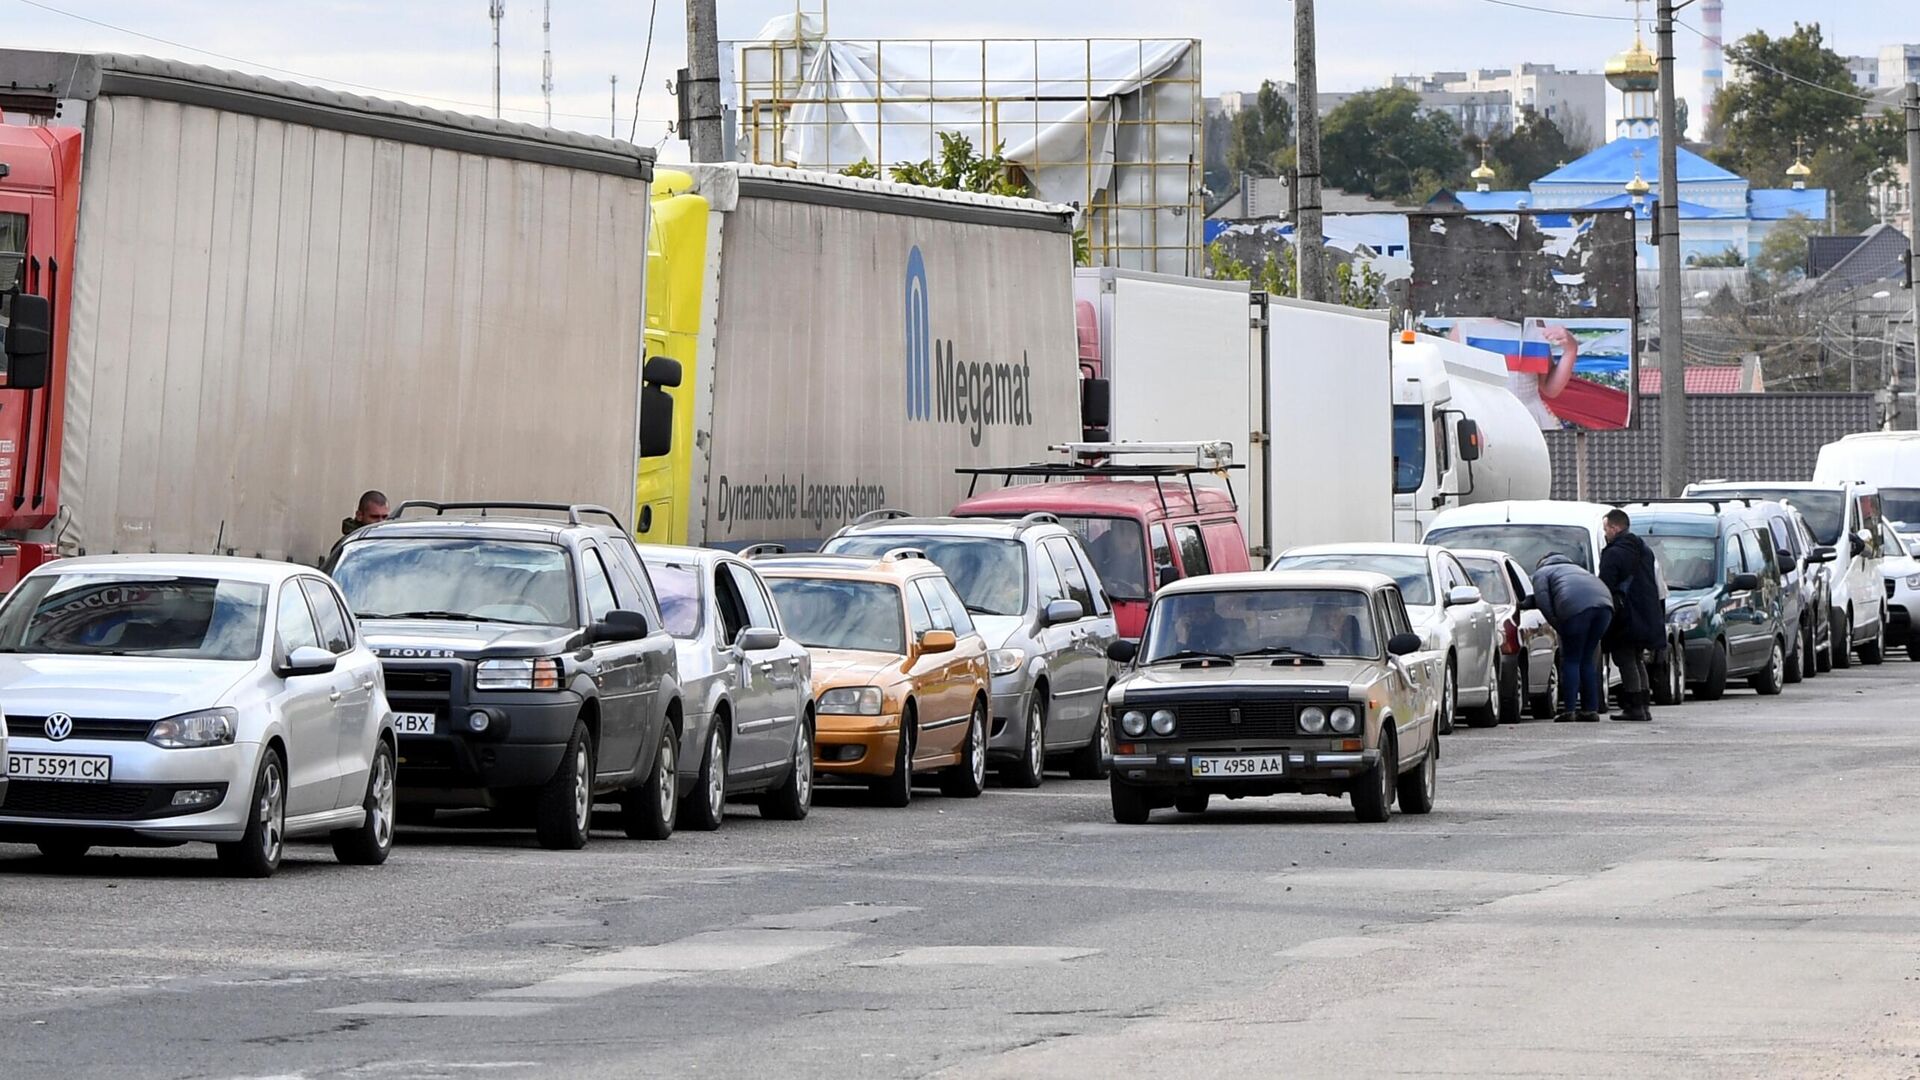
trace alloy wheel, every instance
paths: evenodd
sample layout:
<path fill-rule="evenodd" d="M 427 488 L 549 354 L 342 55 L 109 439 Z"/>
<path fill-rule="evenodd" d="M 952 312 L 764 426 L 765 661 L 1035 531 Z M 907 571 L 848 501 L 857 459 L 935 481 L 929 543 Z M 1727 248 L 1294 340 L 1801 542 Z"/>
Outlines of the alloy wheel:
<path fill-rule="evenodd" d="M 373 804 L 369 811 L 373 817 L 373 833 L 376 844 L 383 849 L 391 845 L 394 833 L 395 805 L 396 796 L 392 755 L 385 753 L 375 754 L 372 784 Z"/>
<path fill-rule="evenodd" d="M 982 710 L 977 704 L 970 720 L 971 730 L 970 768 L 975 785 L 984 785 L 987 755 L 985 743 L 985 734 Z"/>
<path fill-rule="evenodd" d="M 267 764 L 256 809 L 261 826 L 260 832 L 263 860 L 270 867 L 280 860 L 284 839 L 284 783 L 278 759 L 270 758 Z"/>
<path fill-rule="evenodd" d="M 661 820 L 671 822 L 676 808 L 676 780 L 675 741 L 664 737 L 657 758 L 658 781 L 657 785 Z"/>
<path fill-rule="evenodd" d="M 709 759 L 711 764 L 707 793 L 708 809 L 712 817 L 717 820 L 723 816 L 725 803 L 726 763 L 726 749 L 724 740 L 716 730 L 710 737 Z"/>
<path fill-rule="evenodd" d="M 1044 730 L 1044 712 L 1037 700 L 1029 708 L 1026 748 L 1027 763 L 1033 775 L 1038 776 L 1043 773 L 1045 761 Z"/>
<path fill-rule="evenodd" d="M 813 750 L 810 731 L 804 722 L 797 739 L 793 767 L 797 792 L 801 806 L 809 806 L 811 801 L 811 790 L 814 777 L 813 772 Z"/>
<path fill-rule="evenodd" d="M 591 823 L 592 787 L 590 753 L 584 742 L 575 747 L 574 758 L 574 798 L 575 822 L 581 833 L 588 832 Z"/>

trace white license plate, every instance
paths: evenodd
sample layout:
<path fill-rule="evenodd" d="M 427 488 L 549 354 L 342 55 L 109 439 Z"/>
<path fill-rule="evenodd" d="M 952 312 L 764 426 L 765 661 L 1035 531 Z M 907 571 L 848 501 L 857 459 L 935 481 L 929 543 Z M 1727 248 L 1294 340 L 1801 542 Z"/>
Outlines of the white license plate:
<path fill-rule="evenodd" d="M 1195 777 L 1224 778 L 1277 776 L 1285 773 L 1285 762 L 1283 754 L 1266 755 L 1248 755 L 1197 757 L 1190 759 L 1190 774 Z"/>
<path fill-rule="evenodd" d="M 7 759 L 7 776 L 11 779 L 88 783 L 105 783 L 111 780 L 112 757 L 103 755 L 20 754 L 8 754 Z"/>
<path fill-rule="evenodd" d="M 395 713 L 394 718 L 394 727 L 397 735 L 433 735 L 436 729 L 436 715 L 432 713 Z"/>

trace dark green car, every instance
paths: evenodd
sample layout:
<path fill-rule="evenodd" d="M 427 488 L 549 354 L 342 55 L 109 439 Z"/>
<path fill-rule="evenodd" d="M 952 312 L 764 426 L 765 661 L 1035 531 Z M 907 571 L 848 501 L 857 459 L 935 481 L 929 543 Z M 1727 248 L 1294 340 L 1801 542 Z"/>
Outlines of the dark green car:
<path fill-rule="evenodd" d="M 1779 694 L 1785 686 L 1789 636 L 1797 631 L 1787 620 L 1787 595 L 1772 537 L 1764 522 L 1741 509 L 1708 504 L 1683 508 L 1670 503 L 1631 507 L 1634 531 L 1653 549 L 1669 588 L 1667 611 L 1669 624 L 1683 634 L 1687 684 L 1697 700 L 1720 699 L 1730 679 L 1745 679 L 1762 695 Z"/>

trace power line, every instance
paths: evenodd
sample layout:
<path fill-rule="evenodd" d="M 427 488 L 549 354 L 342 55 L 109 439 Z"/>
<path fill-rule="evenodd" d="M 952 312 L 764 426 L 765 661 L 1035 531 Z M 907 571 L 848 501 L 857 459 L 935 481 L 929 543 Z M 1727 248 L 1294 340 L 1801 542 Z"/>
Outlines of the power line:
<path fill-rule="evenodd" d="M 658 0 L 651 1 L 647 35 L 640 74 L 635 91 L 635 115 L 629 141 L 633 143 L 637 134 L 641 96 L 644 90 L 652 45 L 654 40 Z"/>
<path fill-rule="evenodd" d="M 1637 23 L 1641 20 L 1633 17 L 1580 12 L 1516 2 L 1512 0 L 1483 0 L 1483 2 L 1504 7 L 1540 13 L 1608 21 Z"/>
<path fill-rule="evenodd" d="M 1779 76 L 1825 92 L 1867 104 L 1874 104 L 1878 100 L 1873 97 L 1854 93 L 1819 83 L 1747 57 L 1735 58 L 1728 53 L 1725 45 L 1720 45 L 1719 50 L 1722 55 L 1741 65 L 1767 71 Z M 1675 18 L 1674 23 L 1706 40 L 1710 40 L 1704 32 L 1695 27 Z"/>
<path fill-rule="evenodd" d="M 313 82 L 327 83 L 395 98 L 427 101 L 485 112 L 491 109 L 491 105 L 375 86 L 281 67 L 198 47 L 114 24 L 49 5 L 38 0 L 17 0 L 28 6 L 119 33 L 235 64 Z M 560 112 L 553 115 L 576 119 L 599 120 L 600 116 Z M 504 111 L 538 116 L 543 110 L 503 107 Z M 667 123 L 664 118 L 646 117 L 649 123 Z"/>

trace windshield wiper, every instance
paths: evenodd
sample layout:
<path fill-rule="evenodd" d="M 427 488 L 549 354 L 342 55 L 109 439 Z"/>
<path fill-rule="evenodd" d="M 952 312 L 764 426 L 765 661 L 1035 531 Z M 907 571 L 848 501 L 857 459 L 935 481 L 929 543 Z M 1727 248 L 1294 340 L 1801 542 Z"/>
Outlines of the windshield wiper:
<path fill-rule="evenodd" d="M 410 619 L 481 622 L 501 622 L 505 620 L 479 616 L 468 613 L 439 610 L 415 611 L 388 614 L 386 613 L 365 615 L 361 618 L 390 619 Z"/>
<path fill-rule="evenodd" d="M 1318 654 L 1282 645 L 1276 645 L 1257 648 L 1236 654 L 1243 657 L 1268 656 L 1282 656 L 1313 660 L 1324 659 Z"/>
<path fill-rule="evenodd" d="M 1198 660 L 1211 661 L 1223 661 L 1232 665 L 1236 659 L 1233 655 L 1223 653 L 1193 650 L 1184 650 L 1153 659 L 1150 663 L 1155 665 L 1168 662 Z"/>

